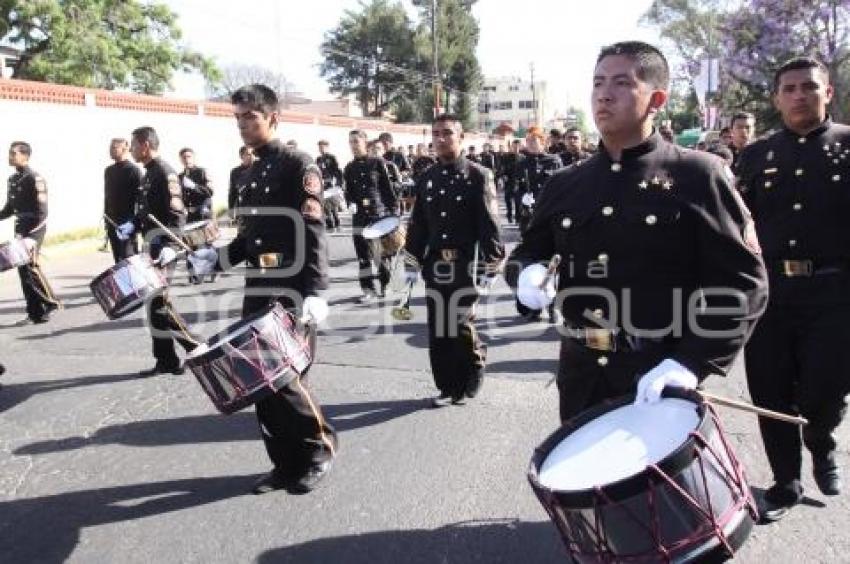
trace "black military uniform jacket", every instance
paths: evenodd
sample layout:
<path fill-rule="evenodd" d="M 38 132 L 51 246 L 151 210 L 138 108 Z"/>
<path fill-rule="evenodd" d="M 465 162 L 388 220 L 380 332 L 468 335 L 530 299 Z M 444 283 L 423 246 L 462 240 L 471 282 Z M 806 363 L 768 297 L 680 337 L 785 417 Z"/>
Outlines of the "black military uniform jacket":
<path fill-rule="evenodd" d="M 347 164 L 343 173 L 345 184 L 345 198 L 348 205 L 354 203 L 357 208 L 353 218 L 353 226 L 364 226 L 384 216 L 394 214 L 397 206 L 397 197 L 393 188 L 387 163 L 384 159 L 375 157 L 356 157 Z"/>
<path fill-rule="evenodd" d="M 613 161 L 603 149 L 588 160 L 558 172 L 545 187 L 525 235 L 509 260 L 505 278 L 514 287 L 520 270 L 532 262 L 548 262 L 555 253 L 561 254 L 558 290 L 571 289 L 564 300 L 562 310 L 567 326 L 601 328 L 662 340 L 672 351 L 670 356 L 702 378 L 712 373 L 726 373 L 767 304 L 767 280 L 756 240 L 747 233 L 753 230 L 748 212 L 731 184 L 731 175 L 716 157 L 671 145 L 655 133 L 643 143 L 623 151 L 620 161 Z M 704 313 L 698 306 L 703 298 L 708 308 L 735 307 L 741 311 Z M 714 287 L 735 292 L 734 297 L 709 293 Z M 726 331 L 728 335 L 716 336 L 706 332 Z"/>
<path fill-rule="evenodd" d="M 321 173 L 310 156 L 303 152 L 287 148 L 277 138 L 254 151 L 257 159 L 246 175 L 244 188 L 237 197 L 239 228 L 236 238 L 220 253 L 219 268 L 233 266 L 245 261 L 251 266 L 269 274 L 268 278 L 259 280 L 258 284 L 295 290 L 305 296 L 316 295 L 328 286 L 328 265 L 327 248 L 322 208 L 322 184 Z"/>
<path fill-rule="evenodd" d="M 582 151 L 575 153 L 566 150 L 558 154 L 559 155 L 562 165 L 566 167 L 589 158 L 591 155 Z"/>
<path fill-rule="evenodd" d="M 850 126 L 834 123 L 828 117 L 823 124 L 804 136 L 785 129 L 749 145 L 742 151 L 738 165 L 738 187 L 753 215 L 764 258 L 771 277 L 771 299 L 775 301 L 820 302 L 850 302 L 850 231 L 847 224 L 850 213 Z M 802 261 L 810 266 L 810 271 L 787 277 L 783 271 L 786 260 Z M 821 272 L 834 272 L 837 276 L 811 276 Z"/>
<path fill-rule="evenodd" d="M 504 248 L 499 234 L 495 186 L 492 172 L 481 166 L 462 157 L 450 163 L 439 163 L 431 167 L 418 182 L 416 189 L 418 196 L 407 227 L 406 250 L 410 256 L 421 264 L 431 260 L 440 260 L 443 251 L 453 251 L 471 258 L 474 245 L 479 243 L 479 256 L 486 263 L 491 264 L 500 261 L 504 256 Z"/>
<path fill-rule="evenodd" d="M 229 179 L 228 202 L 228 208 L 232 209 L 236 206 L 239 193 L 244 186 L 248 171 L 251 167 L 240 164 L 240 165 L 231 169 Z"/>
<path fill-rule="evenodd" d="M 519 167 L 522 161 L 526 157 L 521 153 L 516 153 L 510 152 L 505 154 L 502 160 L 502 173 L 506 180 L 506 188 L 511 191 L 516 190 L 519 179 L 518 175 L 519 171 Z"/>
<path fill-rule="evenodd" d="M 211 210 L 208 209 L 205 215 L 203 207 L 210 207 L 210 200 L 213 194 L 213 189 L 205 169 L 201 167 L 193 167 L 186 169 L 178 175 L 187 212 L 189 221 L 197 221 L 201 219 L 209 219 L 205 216 L 211 215 Z M 195 185 L 190 188 L 185 186 L 184 180 L 187 176 Z"/>
<path fill-rule="evenodd" d="M 412 176 L 414 181 L 418 181 L 427 169 L 437 163 L 436 159 L 430 156 L 425 155 L 416 158 L 412 165 Z"/>
<path fill-rule="evenodd" d="M 517 191 L 519 195 L 530 192 L 537 199 L 544 185 L 555 172 L 562 167 L 561 161 L 557 155 L 543 153 L 537 154 L 527 153 L 524 158 L 517 166 L 517 175 L 518 180 Z"/>
<path fill-rule="evenodd" d="M 151 214 L 167 227 L 178 230 L 182 229 L 186 219 L 186 210 L 183 200 L 179 177 L 172 167 L 158 156 L 145 165 L 146 173 L 143 179 L 137 206 L 136 222 L 144 234 L 157 227 L 147 216 Z"/>
<path fill-rule="evenodd" d="M 405 172 L 410 170 L 410 164 L 404 154 L 399 151 L 394 150 L 390 150 L 384 153 L 383 158 L 388 161 L 394 163 L 400 172 Z"/>
<path fill-rule="evenodd" d="M 106 167 L 104 173 L 104 213 L 113 221 L 119 225 L 131 220 L 135 217 L 137 200 L 142 181 L 142 174 L 138 166 L 127 160 L 122 160 Z"/>
<path fill-rule="evenodd" d="M 16 235 L 26 236 L 45 227 L 48 213 L 47 200 L 47 189 L 45 180 L 35 171 L 26 165 L 10 176 L 8 182 L 7 200 L 4 206 L 0 211 L 0 221 L 15 215 L 14 231 Z"/>
<path fill-rule="evenodd" d="M 326 187 L 335 186 L 342 186 L 343 180 L 343 175 L 336 158 L 334 155 L 327 153 L 316 158 L 316 163 L 320 170 Z"/>
<path fill-rule="evenodd" d="M 479 163 L 483 166 L 495 172 L 496 168 L 496 157 L 494 153 L 488 151 L 486 152 L 482 152 L 479 156 Z"/>

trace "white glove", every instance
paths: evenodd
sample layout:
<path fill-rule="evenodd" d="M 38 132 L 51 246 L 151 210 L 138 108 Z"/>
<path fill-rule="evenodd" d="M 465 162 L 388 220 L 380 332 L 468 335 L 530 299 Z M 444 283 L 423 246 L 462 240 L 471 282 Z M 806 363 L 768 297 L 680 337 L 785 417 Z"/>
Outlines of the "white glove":
<path fill-rule="evenodd" d="M 160 251 L 157 261 L 160 266 L 165 266 L 176 260 L 177 256 L 177 252 L 173 249 L 169 247 L 165 246 Z"/>
<path fill-rule="evenodd" d="M 554 276 L 550 277 L 546 284 L 541 288 L 540 286 L 546 277 L 547 269 L 544 265 L 538 264 L 533 264 L 523 269 L 519 276 L 517 287 L 517 299 L 524 305 L 532 309 L 539 310 L 544 309 L 554 300 L 556 293 Z"/>
<path fill-rule="evenodd" d="M 354 203 L 352 203 L 348 205 L 348 210 L 352 215 L 356 213 L 357 211 L 357 205 Z"/>
<path fill-rule="evenodd" d="M 190 179 L 188 175 L 183 177 L 183 186 L 188 189 L 196 188 L 196 184 Z"/>
<path fill-rule="evenodd" d="M 416 269 L 409 266 L 405 270 L 404 274 L 405 284 L 408 285 L 413 286 L 417 284 L 419 280 L 419 271 Z"/>
<path fill-rule="evenodd" d="M 214 249 L 206 246 L 205 248 L 199 249 L 190 254 L 187 258 L 191 265 L 195 274 L 199 276 L 205 275 L 214 272 L 216 264 L 218 263 L 218 252 Z"/>
<path fill-rule="evenodd" d="M 522 197 L 521 201 L 524 206 L 530 207 L 534 205 L 535 201 L 535 199 L 532 193 L 528 192 L 527 191 Z"/>
<path fill-rule="evenodd" d="M 127 221 L 116 228 L 116 234 L 119 240 L 126 241 L 132 235 L 135 230 L 135 227 L 132 221 Z"/>
<path fill-rule="evenodd" d="M 656 403 L 660 400 L 663 389 L 667 386 L 689 389 L 695 389 L 698 383 L 697 377 L 689 370 L 674 360 L 666 359 L 640 378 L 638 384 L 635 405 Z"/>
<path fill-rule="evenodd" d="M 327 301 L 320 297 L 314 296 L 308 296 L 304 301 L 302 307 L 303 316 L 310 318 L 318 324 L 323 322 L 328 317 L 329 311 L 329 307 Z"/>

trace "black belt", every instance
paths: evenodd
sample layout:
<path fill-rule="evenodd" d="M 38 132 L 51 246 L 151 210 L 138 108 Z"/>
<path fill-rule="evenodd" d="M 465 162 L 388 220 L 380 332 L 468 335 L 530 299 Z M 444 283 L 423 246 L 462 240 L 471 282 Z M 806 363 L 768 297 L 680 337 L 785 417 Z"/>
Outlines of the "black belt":
<path fill-rule="evenodd" d="M 802 277 L 811 277 L 821 275 L 832 274 L 850 271 L 850 260 L 846 259 L 831 259 L 827 260 L 807 259 L 782 259 L 768 262 L 769 267 L 772 272 L 780 276 L 789 278 Z"/>
<path fill-rule="evenodd" d="M 565 326 L 567 338 L 585 347 L 596 351 L 611 352 L 635 352 L 643 350 L 653 345 L 658 345 L 665 343 L 665 338 L 657 338 L 639 337 L 627 334 L 621 329 L 612 330 L 599 328 L 577 327 Z"/>

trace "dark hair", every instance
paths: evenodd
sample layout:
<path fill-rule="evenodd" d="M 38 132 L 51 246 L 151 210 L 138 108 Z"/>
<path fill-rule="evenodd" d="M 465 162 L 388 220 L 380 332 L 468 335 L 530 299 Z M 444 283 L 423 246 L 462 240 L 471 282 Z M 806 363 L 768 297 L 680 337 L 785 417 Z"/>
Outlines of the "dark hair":
<path fill-rule="evenodd" d="M 719 136 L 725 135 L 723 134 L 725 133 L 731 133 L 732 130 L 730 126 L 725 126 L 727 127 L 722 127 L 719 131 Z M 734 119 L 733 117 L 733 121 L 734 123 Z"/>
<path fill-rule="evenodd" d="M 734 114 L 731 119 L 730 125 L 730 129 L 734 126 L 735 122 L 740 119 L 747 120 L 753 120 L 755 123 L 755 115 L 749 112 L 742 111 Z"/>
<path fill-rule="evenodd" d="M 235 105 L 241 104 L 248 106 L 251 110 L 260 112 L 267 116 L 271 113 L 278 111 L 279 107 L 279 102 L 276 93 L 270 88 L 262 84 L 252 84 L 240 88 L 231 95 L 231 103 Z"/>
<path fill-rule="evenodd" d="M 434 124 L 444 122 L 456 122 L 462 126 L 462 122 L 459 117 L 454 114 L 447 113 L 443 113 L 435 117 L 432 123 Z"/>
<path fill-rule="evenodd" d="M 178 154 L 182 157 L 186 153 L 190 153 L 194 154 L 194 150 L 188 147 L 185 147 L 181 149 Z"/>
<path fill-rule="evenodd" d="M 571 127 L 567 129 L 566 132 L 567 135 L 571 133 L 577 133 L 581 134 L 581 130 L 577 127 Z"/>
<path fill-rule="evenodd" d="M 559 138 L 563 135 L 562 134 L 560 130 L 556 128 L 552 129 L 551 129 L 549 133 L 551 137 L 555 138 Z"/>
<path fill-rule="evenodd" d="M 328 146 L 329 144 L 329 142 L 327 140 L 323 139 L 318 141 L 318 145 L 321 146 Z"/>
<path fill-rule="evenodd" d="M 378 141 L 382 142 L 387 141 L 385 142 L 393 143 L 393 137 L 391 133 L 387 132 L 384 132 L 379 135 L 378 140 Z"/>
<path fill-rule="evenodd" d="M 724 145 L 720 144 L 712 144 L 706 148 L 706 152 L 719 156 L 725 160 L 729 161 L 733 160 L 733 155 L 730 149 Z"/>
<path fill-rule="evenodd" d="M 367 140 L 368 138 L 367 134 L 363 130 L 359 129 L 354 129 L 349 132 L 349 136 L 353 136 Z"/>
<path fill-rule="evenodd" d="M 132 131 L 132 137 L 141 143 L 147 142 L 150 146 L 152 150 L 157 150 L 159 146 L 159 138 L 154 128 L 149 126 L 143 126 Z"/>
<path fill-rule="evenodd" d="M 659 49 L 647 43 L 638 41 L 624 41 L 602 48 L 596 60 L 596 65 L 606 57 L 620 55 L 627 56 L 636 62 L 638 66 L 636 74 L 641 81 L 648 83 L 656 88 L 664 90 L 668 88 L 670 75 L 668 62 Z"/>
<path fill-rule="evenodd" d="M 808 56 L 802 56 L 793 58 L 787 61 L 778 69 L 774 75 L 773 86 L 773 92 L 776 94 L 782 75 L 793 70 L 800 70 L 816 68 L 820 70 L 825 77 L 829 80 L 829 70 L 823 63 L 818 60 Z"/>
<path fill-rule="evenodd" d="M 10 145 L 10 149 L 18 152 L 28 157 L 30 157 L 32 153 L 32 149 L 30 144 L 24 141 L 13 141 Z"/>
<path fill-rule="evenodd" d="M 475 151 L 476 149 L 476 147 L 474 145 L 470 145 L 469 147 L 469 151 Z"/>
<path fill-rule="evenodd" d="M 250 149 L 247 145 L 244 145 L 240 147 L 239 152 L 239 156 L 241 157 L 245 155 Z"/>

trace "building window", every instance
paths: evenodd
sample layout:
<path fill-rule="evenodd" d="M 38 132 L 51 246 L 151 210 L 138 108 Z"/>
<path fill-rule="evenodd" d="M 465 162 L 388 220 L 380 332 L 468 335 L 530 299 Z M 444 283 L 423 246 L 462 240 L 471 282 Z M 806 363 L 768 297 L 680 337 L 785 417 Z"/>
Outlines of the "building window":
<path fill-rule="evenodd" d="M 519 91 L 519 86 L 517 85 L 510 85 L 508 88 L 509 91 Z"/>
<path fill-rule="evenodd" d="M 489 113 L 491 108 L 491 104 L 488 102 L 480 102 L 479 105 L 479 112 L 482 113 Z"/>
<path fill-rule="evenodd" d="M 539 107 L 539 100 L 520 100 L 519 103 L 519 109 L 531 109 Z"/>
<path fill-rule="evenodd" d="M 494 102 L 493 105 L 493 109 L 498 110 L 509 110 L 513 108 L 513 106 L 512 101 L 503 101 L 501 102 Z"/>

